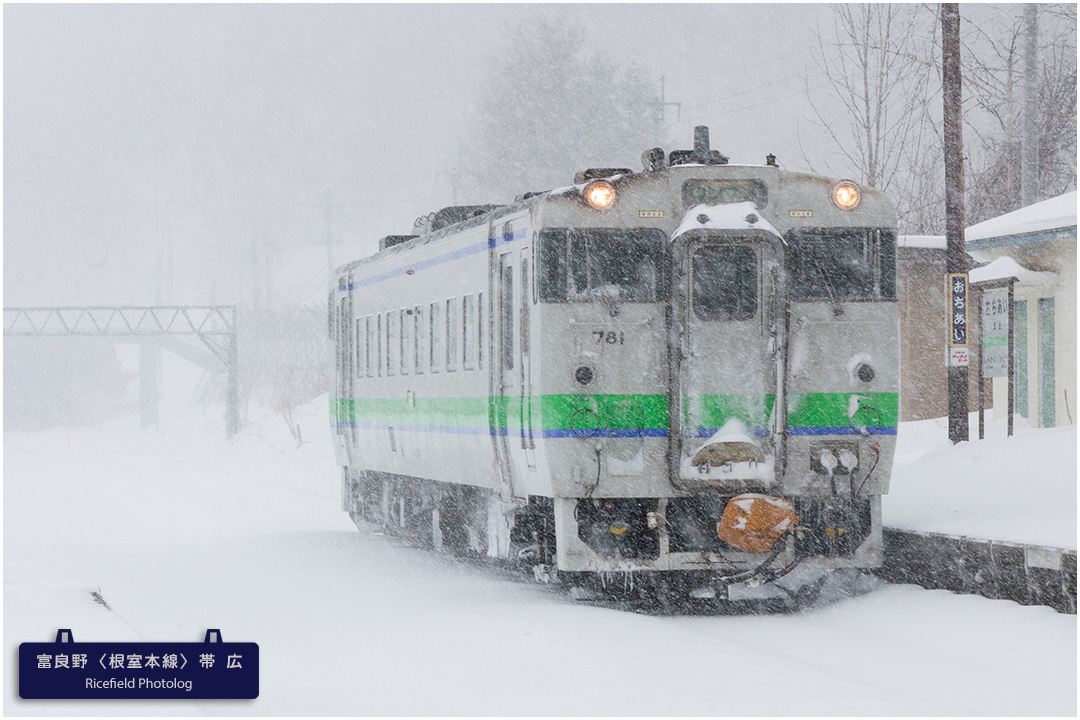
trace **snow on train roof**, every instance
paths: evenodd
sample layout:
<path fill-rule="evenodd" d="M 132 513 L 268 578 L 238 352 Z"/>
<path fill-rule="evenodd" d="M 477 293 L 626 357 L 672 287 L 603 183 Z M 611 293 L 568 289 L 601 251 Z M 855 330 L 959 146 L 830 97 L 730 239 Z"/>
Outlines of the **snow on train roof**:
<path fill-rule="evenodd" d="M 767 221 L 754 202 L 747 202 L 716 205 L 699 204 L 688 209 L 679 226 L 672 235 L 672 239 L 692 230 L 701 229 L 760 229 L 782 238 L 781 234 Z M 698 217 L 703 215 L 708 219 L 703 224 Z M 757 218 L 752 223 L 748 219 L 751 215 Z"/>

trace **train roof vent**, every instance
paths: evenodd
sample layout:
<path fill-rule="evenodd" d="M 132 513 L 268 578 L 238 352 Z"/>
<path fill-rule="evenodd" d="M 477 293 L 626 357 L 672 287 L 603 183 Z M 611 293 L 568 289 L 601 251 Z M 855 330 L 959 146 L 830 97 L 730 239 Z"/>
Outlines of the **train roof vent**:
<path fill-rule="evenodd" d="M 445 207 L 435 212 L 419 217 L 414 223 L 413 231 L 420 234 L 431 233 L 477 216 L 483 215 L 502 206 L 493 204 L 485 205 L 466 205 Z"/>
<path fill-rule="evenodd" d="M 595 179 L 608 178 L 615 175 L 628 175 L 633 173 L 633 170 L 628 168 L 591 168 L 575 174 L 574 179 L 574 184 L 583 184 Z"/>
<path fill-rule="evenodd" d="M 669 166 L 685 164 L 721 165 L 728 165 L 728 158 L 718 151 L 710 149 L 709 130 L 707 126 L 696 126 L 694 130 L 694 150 L 673 150 L 669 156 Z"/>
<path fill-rule="evenodd" d="M 545 193 L 549 191 L 530 191 L 517 196 L 515 199 L 515 202 L 521 202 L 528 199 L 545 194 Z"/>
<path fill-rule="evenodd" d="M 379 239 L 379 247 L 380 251 L 393 246 L 401 244 L 419 236 L 417 235 L 389 235 Z"/>

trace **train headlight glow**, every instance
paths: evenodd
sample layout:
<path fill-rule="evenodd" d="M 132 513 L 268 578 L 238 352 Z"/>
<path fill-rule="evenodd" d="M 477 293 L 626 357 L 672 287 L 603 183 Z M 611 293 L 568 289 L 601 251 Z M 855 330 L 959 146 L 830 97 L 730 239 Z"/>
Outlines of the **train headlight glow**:
<path fill-rule="evenodd" d="M 861 193 L 856 184 L 850 181 L 842 181 L 835 186 L 833 192 L 833 198 L 834 202 L 840 209 L 851 210 L 858 206 L 861 199 Z"/>
<path fill-rule="evenodd" d="M 599 180 L 589 183 L 584 190 L 584 198 L 589 205 L 597 209 L 607 209 L 614 205 L 616 198 L 616 193 L 614 187 L 607 181 Z"/>

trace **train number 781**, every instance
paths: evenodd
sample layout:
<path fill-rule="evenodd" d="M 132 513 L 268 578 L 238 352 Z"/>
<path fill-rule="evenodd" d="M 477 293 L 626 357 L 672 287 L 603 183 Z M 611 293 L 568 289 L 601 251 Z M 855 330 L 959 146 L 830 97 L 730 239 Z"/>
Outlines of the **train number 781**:
<path fill-rule="evenodd" d="M 597 344 L 605 344 L 620 345 L 624 344 L 625 337 L 623 332 L 619 331 L 607 331 L 601 330 L 591 332 L 596 339 Z"/>

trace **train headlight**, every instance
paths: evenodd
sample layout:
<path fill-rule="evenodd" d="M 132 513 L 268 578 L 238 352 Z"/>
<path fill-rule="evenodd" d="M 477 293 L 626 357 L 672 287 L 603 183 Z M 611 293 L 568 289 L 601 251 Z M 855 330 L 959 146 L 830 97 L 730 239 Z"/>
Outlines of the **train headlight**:
<path fill-rule="evenodd" d="M 599 209 L 607 209 L 614 205 L 616 198 L 616 193 L 614 188 L 609 182 L 602 180 L 596 180 L 586 185 L 584 191 L 584 197 L 587 203 L 594 208 Z"/>
<path fill-rule="evenodd" d="M 851 210 L 857 207 L 861 198 L 861 192 L 855 183 L 850 181 L 842 181 L 835 186 L 833 192 L 833 198 L 834 202 L 840 209 Z"/>

